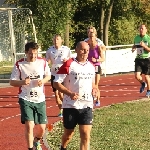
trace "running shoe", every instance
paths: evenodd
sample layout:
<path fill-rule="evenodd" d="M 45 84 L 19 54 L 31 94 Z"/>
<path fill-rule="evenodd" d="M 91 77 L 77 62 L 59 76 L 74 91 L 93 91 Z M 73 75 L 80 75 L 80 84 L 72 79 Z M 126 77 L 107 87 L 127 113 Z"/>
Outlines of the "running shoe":
<path fill-rule="evenodd" d="M 150 90 L 149 90 L 146 92 L 146 96 L 149 97 L 150 97 Z"/>
<path fill-rule="evenodd" d="M 100 106 L 100 101 L 96 101 L 95 104 L 95 106 Z"/>
<path fill-rule="evenodd" d="M 33 150 L 42 150 L 42 148 L 40 142 L 34 142 L 34 144 L 33 144 L 35 149 Z"/>
<path fill-rule="evenodd" d="M 140 93 L 143 93 L 145 88 L 147 85 L 144 81 L 141 85 L 140 89 Z"/>
<path fill-rule="evenodd" d="M 61 108 L 59 115 L 58 113 L 58 117 L 63 117 L 63 112 Z"/>
<path fill-rule="evenodd" d="M 57 115 L 59 116 L 57 117 L 63 117 L 63 114 L 61 113 Z"/>

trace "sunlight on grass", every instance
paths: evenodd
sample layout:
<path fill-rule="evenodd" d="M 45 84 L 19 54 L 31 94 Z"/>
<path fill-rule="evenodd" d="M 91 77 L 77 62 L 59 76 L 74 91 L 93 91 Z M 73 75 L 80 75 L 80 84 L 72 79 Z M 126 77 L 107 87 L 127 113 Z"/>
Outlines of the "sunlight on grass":
<path fill-rule="evenodd" d="M 11 61 L 1 61 L 0 64 L 0 74 L 10 74 L 12 70 L 13 65 Z"/>
<path fill-rule="evenodd" d="M 94 110 L 94 118 L 93 127 L 92 131 L 91 136 L 90 150 L 148 150 L 150 146 L 150 101 L 137 101 L 139 102 L 118 104 L 107 107 L 102 108 Z M 50 147 L 52 147 L 53 146 L 52 150 L 59 150 L 60 140 L 61 142 L 61 136 L 63 132 L 62 127 L 63 129 L 62 123 L 59 123 L 59 127 L 58 125 L 54 126 L 56 127 L 53 133 L 49 133 L 47 137 Z M 69 150 L 79 150 L 79 139 L 78 128 L 77 126 L 75 134 L 71 142 L 68 147 Z"/>

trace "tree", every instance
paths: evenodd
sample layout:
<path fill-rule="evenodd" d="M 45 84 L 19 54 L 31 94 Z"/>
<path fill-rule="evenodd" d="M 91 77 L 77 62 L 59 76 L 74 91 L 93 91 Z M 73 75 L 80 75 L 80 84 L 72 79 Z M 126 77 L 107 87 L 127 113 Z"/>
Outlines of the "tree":
<path fill-rule="evenodd" d="M 7 0 L 4 2 L 11 5 L 15 5 L 16 7 L 25 8 L 29 8 L 32 12 L 36 28 L 38 41 L 41 45 L 42 49 L 45 50 L 51 45 L 52 45 L 52 38 L 56 33 L 61 35 L 64 36 L 65 31 L 65 27 L 68 22 L 71 18 L 75 9 L 72 9 L 75 7 L 71 7 L 71 8 L 68 12 L 68 4 L 70 4 L 72 6 L 76 6 L 77 2 L 76 0 L 65 0 L 61 1 L 49 0 L 25 0 L 27 1 L 21 0 Z"/>

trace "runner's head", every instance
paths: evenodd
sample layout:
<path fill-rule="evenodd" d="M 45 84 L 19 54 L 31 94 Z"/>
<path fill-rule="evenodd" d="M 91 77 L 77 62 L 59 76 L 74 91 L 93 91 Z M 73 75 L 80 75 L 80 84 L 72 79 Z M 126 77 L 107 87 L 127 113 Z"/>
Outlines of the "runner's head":
<path fill-rule="evenodd" d="M 30 42 L 26 44 L 25 47 L 25 52 L 27 59 L 28 62 L 34 62 L 36 60 L 38 53 L 38 48 L 39 48 L 37 43 L 33 42 Z"/>
<path fill-rule="evenodd" d="M 87 28 L 87 34 L 89 38 L 96 37 L 97 37 L 97 32 L 95 28 L 96 27 L 90 26 Z"/>
<path fill-rule="evenodd" d="M 57 47 L 57 49 L 61 47 L 62 45 L 63 40 L 60 34 L 55 34 L 57 35 L 54 35 L 53 39 L 53 43 L 55 47 L 56 49 Z"/>
<path fill-rule="evenodd" d="M 79 42 L 78 42 L 75 50 L 77 54 L 77 60 L 80 62 L 85 62 L 87 60 L 89 52 L 89 46 L 87 42 L 81 41 Z"/>
<path fill-rule="evenodd" d="M 140 36 L 144 36 L 147 32 L 147 28 L 145 24 L 142 24 L 142 26 L 141 24 L 139 28 Z"/>

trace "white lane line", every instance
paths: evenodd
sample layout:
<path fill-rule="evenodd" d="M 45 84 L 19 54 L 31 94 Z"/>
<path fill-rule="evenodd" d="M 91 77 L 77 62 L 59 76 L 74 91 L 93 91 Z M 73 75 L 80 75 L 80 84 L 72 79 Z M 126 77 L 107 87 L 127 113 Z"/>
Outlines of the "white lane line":
<path fill-rule="evenodd" d="M 8 105 L 0 106 L 0 108 L 5 107 L 11 106 L 13 104 L 6 104 Z"/>
<path fill-rule="evenodd" d="M 7 106 L 11 106 L 13 104 L 7 104 L 9 105 L 4 105 Z"/>
<path fill-rule="evenodd" d="M 114 90 L 109 90 L 105 91 L 107 90 L 101 90 L 100 88 L 100 91 L 108 92 L 111 91 L 116 91 L 120 92 L 125 91 L 139 91 L 137 90 L 126 90 L 122 89 Z"/>
<path fill-rule="evenodd" d="M 16 117 L 20 116 L 22 114 L 18 114 L 14 116 L 9 116 L 5 118 L 0 120 L 2 123 L 2 121 L 10 119 Z"/>
<path fill-rule="evenodd" d="M 6 104 L 8 105 L 0 106 L 0 108 L 6 107 L 10 108 L 8 107 L 14 105 L 12 104 Z M 14 103 L 18 105 L 20 103 Z"/>
<path fill-rule="evenodd" d="M 10 116 L 9 116 L 0 120 L 0 122 L 10 119 L 14 118 L 15 117 L 21 116 L 21 114 L 16 114 L 18 115 Z M 54 106 L 48 106 L 50 107 L 46 107 L 48 108 L 52 108 Z M 56 104 L 56 106 L 57 106 L 57 105 Z"/>

